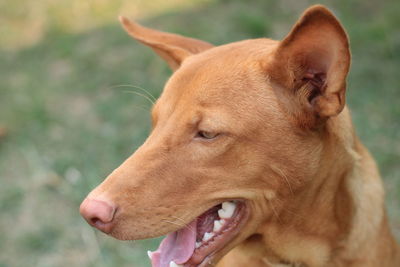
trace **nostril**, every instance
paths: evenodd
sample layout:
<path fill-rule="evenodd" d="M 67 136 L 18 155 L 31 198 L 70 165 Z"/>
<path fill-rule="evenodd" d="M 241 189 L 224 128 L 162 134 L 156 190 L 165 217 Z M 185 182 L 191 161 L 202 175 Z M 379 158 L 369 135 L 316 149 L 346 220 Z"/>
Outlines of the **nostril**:
<path fill-rule="evenodd" d="M 91 225 L 105 232 L 109 232 L 111 229 L 114 216 L 116 209 L 115 205 L 109 203 L 101 200 L 91 199 L 86 198 L 82 203 L 80 207 L 80 212 L 83 218 Z"/>
<path fill-rule="evenodd" d="M 90 219 L 90 224 L 95 225 L 99 222 L 102 223 L 104 222 L 100 222 L 102 221 L 98 218 L 95 217 Z"/>

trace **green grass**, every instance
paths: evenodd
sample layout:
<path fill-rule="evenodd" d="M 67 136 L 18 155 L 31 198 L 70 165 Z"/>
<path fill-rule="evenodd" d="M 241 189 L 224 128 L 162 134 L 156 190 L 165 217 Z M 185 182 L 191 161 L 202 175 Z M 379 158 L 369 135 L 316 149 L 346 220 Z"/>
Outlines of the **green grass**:
<path fill-rule="evenodd" d="M 112 239 L 92 230 L 78 215 L 78 206 L 83 197 L 139 146 L 144 140 L 150 129 L 149 112 L 150 104 L 146 99 L 127 91 L 141 90 L 131 87 L 116 86 L 123 84 L 143 87 L 157 97 L 170 73 L 165 63 L 148 49 L 131 40 L 112 17 L 119 15 L 116 7 L 110 11 L 90 14 L 98 19 L 89 27 L 81 27 L 75 32 L 58 20 L 56 11 L 43 4 L 43 8 L 52 14 L 41 37 L 10 49 L 17 38 L 15 32 L 9 32 L 10 38 L 3 34 L 3 47 L 0 51 L 0 126 L 7 129 L 8 135 L 0 140 L 0 266 L 104 266 L 149 266 L 145 251 L 157 247 L 156 241 L 123 242 Z M 342 21 L 350 36 L 353 54 L 352 70 L 349 77 L 348 100 L 358 134 L 377 160 L 386 185 L 388 209 L 396 234 L 400 234 L 400 74 L 400 1 L 322 1 L 333 9 Z M 262 36 L 277 38 L 283 37 L 302 10 L 315 1 L 274 1 L 270 0 L 226 1 L 197 1 L 189 7 L 175 9 L 168 7 L 165 12 L 145 13 L 140 20 L 146 25 L 203 39 L 215 44 Z M 7 14 L 14 20 L 22 19 L 17 11 Z M 18 4 L 13 4 L 9 10 L 18 10 Z M 1 2 L 0 7 L 9 7 Z"/>

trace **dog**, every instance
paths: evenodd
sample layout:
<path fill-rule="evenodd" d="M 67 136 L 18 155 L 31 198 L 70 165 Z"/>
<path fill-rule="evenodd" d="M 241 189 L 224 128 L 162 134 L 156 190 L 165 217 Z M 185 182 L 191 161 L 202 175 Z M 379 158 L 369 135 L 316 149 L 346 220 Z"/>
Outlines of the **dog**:
<path fill-rule="evenodd" d="M 148 252 L 153 267 L 203 266 L 233 267 L 237 266 L 378 267 L 400 267 L 399 247 L 390 231 L 384 205 L 384 191 L 375 161 L 356 136 L 345 101 L 346 81 L 351 59 L 347 34 L 335 16 L 325 6 L 315 5 L 306 10 L 282 42 L 264 38 L 241 41 L 219 46 L 198 40 L 147 28 L 121 17 L 122 25 L 130 36 L 152 49 L 168 63 L 174 72 L 152 110 L 152 132 L 142 146 L 87 196 L 80 206 L 80 212 L 89 224 L 118 239 L 135 240 L 167 235 L 156 252 Z"/>

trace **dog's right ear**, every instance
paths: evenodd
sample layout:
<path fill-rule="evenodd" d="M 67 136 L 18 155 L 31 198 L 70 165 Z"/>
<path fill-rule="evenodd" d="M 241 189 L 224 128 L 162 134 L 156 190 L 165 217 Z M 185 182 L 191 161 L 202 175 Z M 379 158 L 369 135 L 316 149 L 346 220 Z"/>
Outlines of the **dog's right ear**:
<path fill-rule="evenodd" d="M 142 43 L 150 47 L 160 56 L 165 60 L 174 71 L 179 68 L 184 59 L 191 55 L 196 54 L 213 47 L 213 45 L 203 41 L 175 34 L 163 32 L 144 27 L 125 18 L 122 15 L 119 19 L 123 26 L 130 36 Z"/>

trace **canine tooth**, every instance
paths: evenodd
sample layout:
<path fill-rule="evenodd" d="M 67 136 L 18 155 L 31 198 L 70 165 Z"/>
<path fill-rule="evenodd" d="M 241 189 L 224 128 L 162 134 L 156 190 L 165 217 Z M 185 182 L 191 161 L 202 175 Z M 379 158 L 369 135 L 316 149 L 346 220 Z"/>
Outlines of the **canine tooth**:
<path fill-rule="evenodd" d="M 211 232 L 212 233 L 208 233 L 206 232 L 203 237 L 203 241 L 205 241 L 205 242 L 211 239 L 215 234 Z"/>
<path fill-rule="evenodd" d="M 195 244 L 195 248 L 199 248 L 202 244 L 201 242 L 196 242 Z"/>
<path fill-rule="evenodd" d="M 151 251 L 147 251 L 147 254 L 150 259 L 151 261 L 152 259 L 152 252 Z"/>
<path fill-rule="evenodd" d="M 214 223 L 213 232 L 218 232 L 222 227 L 223 223 L 219 220 L 215 220 Z"/>
<path fill-rule="evenodd" d="M 231 218 L 235 210 L 236 206 L 236 204 L 232 202 L 223 202 L 222 205 L 222 209 L 218 210 L 218 214 L 220 218 Z"/>
<path fill-rule="evenodd" d="M 177 264 L 173 261 L 171 261 L 169 265 L 169 267 L 183 267 L 183 265 L 179 264 Z"/>
<path fill-rule="evenodd" d="M 227 209 L 231 209 L 235 210 L 236 206 L 236 203 L 232 202 L 223 202 L 222 205 L 222 209 L 227 210 Z"/>

